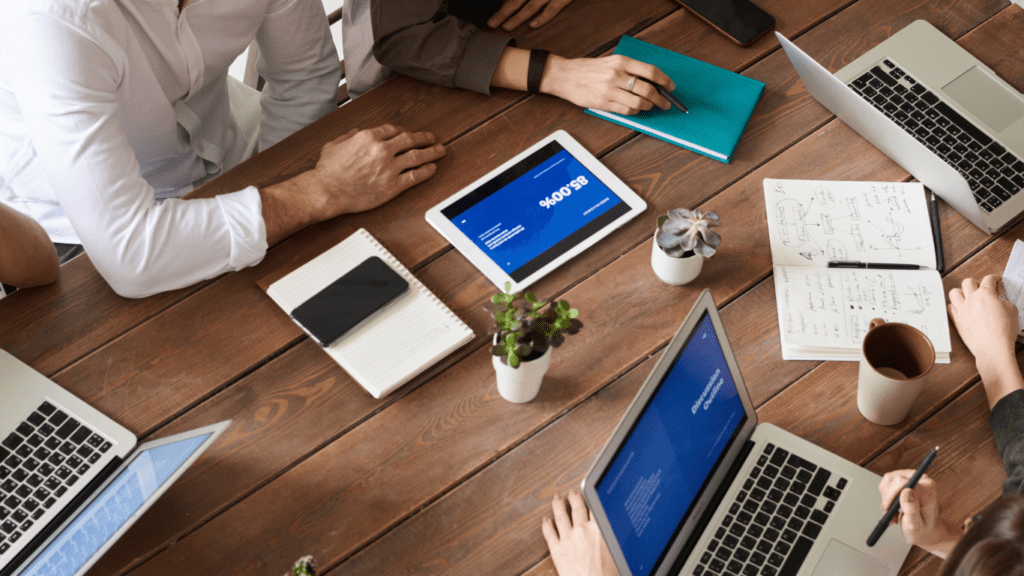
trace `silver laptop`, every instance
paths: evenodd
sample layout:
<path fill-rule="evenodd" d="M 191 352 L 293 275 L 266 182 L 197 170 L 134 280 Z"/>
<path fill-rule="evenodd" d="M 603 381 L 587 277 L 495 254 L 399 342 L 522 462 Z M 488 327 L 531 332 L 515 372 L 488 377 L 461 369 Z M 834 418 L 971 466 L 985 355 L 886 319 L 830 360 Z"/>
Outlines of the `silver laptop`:
<path fill-rule="evenodd" d="M 1024 120 L 1024 98 L 990 69 L 926 21 L 917 20 L 833 75 L 779 33 L 775 34 L 809 91 L 817 100 L 985 232 L 993 233 L 1006 227 L 1024 211 Z"/>
<path fill-rule="evenodd" d="M 21 575 L 69 576 L 83 574 L 185 470 L 213 443 L 231 421 L 227 421 L 137 446 L 133 434 L 8 353 L 0 349 L 0 547 L 0 576 Z"/>
<path fill-rule="evenodd" d="M 658 362 L 583 481 L 583 494 L 622 576 L 675 575 L 841 576 L 896 575 L 910 548 L 897 527 L 889 528 L 873 548 L 865 542 L 881 516 L 879 476 L 771 424 L 759 424 L 709 291 L 705 290 Z"/>

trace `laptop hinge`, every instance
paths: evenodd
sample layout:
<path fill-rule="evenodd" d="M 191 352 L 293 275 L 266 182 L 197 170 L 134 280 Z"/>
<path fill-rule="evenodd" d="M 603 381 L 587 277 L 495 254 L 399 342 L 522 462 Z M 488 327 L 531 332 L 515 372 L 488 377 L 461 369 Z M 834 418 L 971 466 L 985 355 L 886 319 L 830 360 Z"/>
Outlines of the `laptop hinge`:
<path fill-rule="evenodd" d="M 733 480 L 738 477 L 739 471 L 746 461 L 755 444 L 753 440 L 747 440 L 744 444 L 724 478 L 729 480 L 722 482 L 694 528 L 668 574 L 679 574 L 699 540 L 703 535 L 713 516 L 717 510 L 726 493 L 733 484 Z"/>
<path fill-rule="evenodd" d="M 97 490 L 122 463 L 123 459 L 115 456 L 102 470 L 74 499 L 67 503 L 62 511 L 35 537 L 0 571 L 0 576 L 10 576 L 33 554 L 37 551 L 40 546 L 72 515 L 78 512 L 83 503 L 90 497 L 94 495 Z"/>

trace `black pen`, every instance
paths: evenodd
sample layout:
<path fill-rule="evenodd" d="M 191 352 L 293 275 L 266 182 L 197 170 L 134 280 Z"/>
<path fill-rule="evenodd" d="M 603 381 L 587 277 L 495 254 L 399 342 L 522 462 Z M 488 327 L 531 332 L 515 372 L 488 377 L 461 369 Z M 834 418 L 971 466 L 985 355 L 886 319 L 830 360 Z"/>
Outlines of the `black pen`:
<path fill-rule="evenodd" d="M 653 85 L 659 94 L 667 100 L 674 106 L 683 112 L 688 114 L 688 109 L 672 93 L 664 87 L 658 84 L 641 77 L 637 76 L 638 79 Z"/>
<path fill-rule="evenodd" d="M 895 501 L 886 512 L 867 539 L 867 546 L 874 546 L 885 531 L 892 520 L 899 511 L 900 507 L 899 495 L 898 494 Z M 915 471 L 904 487 L 904 489 L 913 489 L 935 459 L 939 447 L 937 446 L 926 455 L 924 460 Z"/>
<path fill-rule="evenodd" d="M 944 257 L 941 236 L 937 199 L 935 193 L 931 192 L 930 206 L 931 210 L 931 219 L 934 243 L 936 252 L 936 260 L 937 262 L 936 269 L 940 274 L 944 273 Z"/>
<path fill-rule="evenodd" d="M 831 261 L 827 264 L 829 268 L 847 268 L 870 269 L 910 270 L 920 270 L 922 266 L 911 264 L 883 263 L 868 263 L 852 261 Z"/>

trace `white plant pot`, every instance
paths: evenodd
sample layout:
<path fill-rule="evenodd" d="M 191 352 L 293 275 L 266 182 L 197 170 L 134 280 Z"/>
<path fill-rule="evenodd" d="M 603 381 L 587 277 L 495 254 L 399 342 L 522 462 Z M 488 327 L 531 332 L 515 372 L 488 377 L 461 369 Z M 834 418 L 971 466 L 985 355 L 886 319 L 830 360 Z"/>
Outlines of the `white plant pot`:
<path fill-rule="evenodd" d="M 702 268 L 704 259 L 696 254 L 688 257 L 678 258 L 667 255 L 658 245 L 655 239 L 652 243 L 651 265 L 656 275 L 664 282 L 671 285 L 683 285 L 689 283 L 698 276 Z"/>
<path fill-rule="evenodd" d="M 539 391 L 542 380 L 550 364 L 552 347 L 549 347 L 540 357 L 529 361 L 521 361 L 518 368 L 513 368 L 503 362 L 499 356 L 492 356 L 492 362 L 496 373 L 497 387 L 499 392 L 503 398 L 510 402 L 517 403 L 527 403 L 536 397 Z"/>

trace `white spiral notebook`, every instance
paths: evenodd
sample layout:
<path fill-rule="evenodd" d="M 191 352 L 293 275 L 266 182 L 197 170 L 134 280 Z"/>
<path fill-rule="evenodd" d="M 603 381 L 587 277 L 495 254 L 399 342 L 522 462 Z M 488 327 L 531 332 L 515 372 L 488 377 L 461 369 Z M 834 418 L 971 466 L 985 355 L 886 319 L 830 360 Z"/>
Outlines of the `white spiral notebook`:
<path fill-rule="evenodd" d="M 473 338 L 474 332 L 417 279 L 363 228 L 348 238 L 268 287 L 267 293 L 287 314 L 369 257 L 378 256 L 409 282 L 409 290 L 324 350 L 365 389 L 376 398 L 380 398 L 407 382 Z"/>

